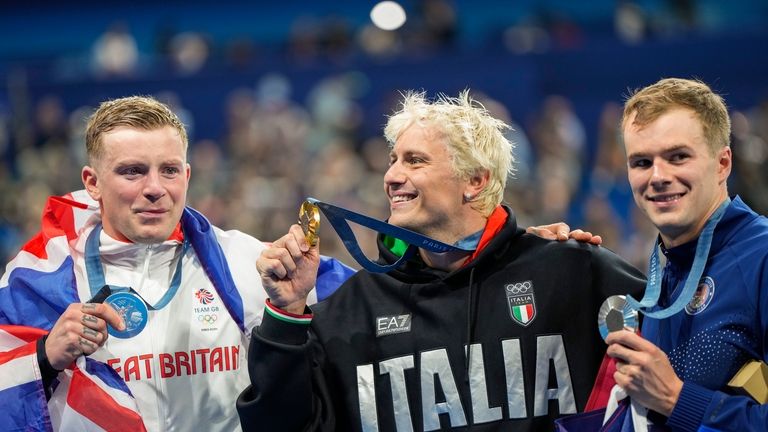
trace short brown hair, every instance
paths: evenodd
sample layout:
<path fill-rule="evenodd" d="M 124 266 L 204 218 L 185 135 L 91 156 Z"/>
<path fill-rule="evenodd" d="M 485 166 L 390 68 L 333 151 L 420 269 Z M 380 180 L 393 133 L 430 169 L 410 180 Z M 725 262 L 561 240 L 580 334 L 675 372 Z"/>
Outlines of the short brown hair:
<path fill-rule="evenodd" d="M 173 127 L 179 134 L 182 141 L 185 153 L 188 145 L 188 138 L 184 125 L 168 106 L 149 96 L 131 96 L 103 102 L 88 120 L 85 137 L 88 160 L 91 164 L 102 156 L 104 150 L 102 141 L 103 135 L 118 127 L 124 126 L 147 130 L 153 130 L 169 126 Z"/>
<path fill-rule="evenodd" d="M 729 145 L 730 141 L 731 125 L 726 105 L 722 97 L 712 91 L 710 87 L 698 80 L 674 78 L 665 78 L 656 83 L 633 92 L 625 103 L 622 121 L 622 131 L 626 128 L 628 119 L 635 114 L 632 124 L 643 127 L 654 121 L 666 112 L 676 108 L 685 108 L 690 109 L 694 112 L 701 123 L 705 139 L 710 149 L 714 151 Z"/>

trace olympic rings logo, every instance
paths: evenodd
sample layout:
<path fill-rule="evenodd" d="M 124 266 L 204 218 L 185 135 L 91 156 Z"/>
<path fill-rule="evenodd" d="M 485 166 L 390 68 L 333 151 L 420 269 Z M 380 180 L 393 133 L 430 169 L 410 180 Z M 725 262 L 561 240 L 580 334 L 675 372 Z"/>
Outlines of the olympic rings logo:
<path fill-rule="evenodd" d="M 202 323 L 204 323 L 208 325 L 212 325 L 217 319 L 217 315 L 215 314 L 202 314 L 198 315 L 198 321 Z"/>
<path fill-rule="evenodd" d="M 505 286 L 506 291 L 511 294 L 523 294 L 527 293 L 532 290 L 532 285 L 531 281 L 524 281 L 526 282 L 521 282 L 513 284 L 509 284 Z"/>

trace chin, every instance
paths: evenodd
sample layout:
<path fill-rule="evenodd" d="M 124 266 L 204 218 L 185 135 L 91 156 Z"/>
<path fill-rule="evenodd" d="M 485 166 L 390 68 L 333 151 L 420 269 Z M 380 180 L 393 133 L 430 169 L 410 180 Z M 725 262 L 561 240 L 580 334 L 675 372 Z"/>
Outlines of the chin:
<path fill-rule="evenodd" d="M 387 221 L 388 223 L 396 226 L 403 227 L 404 223 L 403 222 L 403 218 L 399 216 L 397 216 L 390 214 L 390 216 Z"/>
<path fill-rule="evenodd" d="M 668 212 L 658 212 L 650 214 L 650 218 L 654 225 L 659 227 L 666 226 L 679 226 L 681 222 L 681 218 L 679 214 Z"/>
<path fill-rule="evenodd" d="M 390 218 L 389 223 L 396 226 L 414 231 L 417 231 L 416 226 L 419 224 L 415 224 L 413 220 L 411 219 L 400 217 L 396 217 L 394 218 Z"/>
<path fill-rule="evenodd" d="M 692 228 L 687 224 L 682 223 L 679 221 L 666 221 L 658 224 L 655 224 L 659 232 L 664 234 L 668 237 L 673 238 L 679 238 Z"/>
<path fill-rule="evenodd" d="M 139 232 L 135 234 L 134 242 L 139 243 L 160 243 L 164 241 L 169 238 L 172 231 L 165 232 L 164 229 L 162 233 L 158 230 L 149 231 Z"/>
<path fill-rule="evenodd" d="M 162 243 L 167 237 L 166 238 L 162 238 L 149 236 L 141 236 L 134 239 L 133 240 L 134 243 L 143 244 L 151 244 Z"/>

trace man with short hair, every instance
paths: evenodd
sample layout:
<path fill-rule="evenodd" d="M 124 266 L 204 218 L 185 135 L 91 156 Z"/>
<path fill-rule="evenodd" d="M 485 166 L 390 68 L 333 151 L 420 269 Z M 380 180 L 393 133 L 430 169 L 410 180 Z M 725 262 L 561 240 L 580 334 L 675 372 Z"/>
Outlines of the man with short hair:
<path fill-rule="evenodd" d="M 512 146 L 502 133 L 509 126 L 494 118 L 465 92 L 457 98 L 441 97 L 432 102 L 420 93 L 405 94 L 401 109 L 390 118 L 384 133 L 391 146 L 390 167 L 383 179 L 391 210 L 390 223 L 462 250 L 438 253 L 423 249 L 388 273 L 358 272 L 325 301 L 309 310 L 306 298 L 315 281 L 319 247 L 310 246 L 298 224 L 262 254 L 256 263 L 269 296 L 262 324 L 254 330 L 248 356 L 252 386 L 242 393 L 237 404 L 244 430 L 447 430 L 451 429 L 536 431 L 551 430 L 554 417 L 583 410 L 604 351 L 595 320 L 601 302 L 611 294 L 642 291 L 644 280 L 641 273 L 604 248 L 576 242 L 549 242 L 518 229 L 513 211 L 500 202 L 512 164 Z M 379 262 L 394 264 L 407 248 L 400 239 L 379 235 Z"/>
<path fill-rule="evenodd" d="M 636 203 L 659 230 L 658 245 L 668 261 L 659 284 L 660 295 L 656 304 L 646 309 L 641 337 L 628 331 L 613 332 L 608 335 L 608 354 L 617 360 L 616 382 L 635 401 L 667 418 L 650 415 L 651 420 L 677 431 L 715 430 L 768 431 L 768 407 L 728 389 L 727 383 L 745 363 L 751 360 L 768 362 L 768 220 L 752 211 L 739 197 L 728 198 L 727 180 L 732 168 L 732 152 L 729 145 L 730 121 L 724 100 L 701 81 L 671 78 L 661 80 L 634 93 L 625 105 L 622 127 L 627 155 L 629 180 Z M 652 259 L 649 275 L 662 274 L 658 259 Z"/>
<path fill-rule="evenodd" d="M 8 266 L 0 284 L 0 376 L 17 378 L 12 382 L 0 378 L 1 430 L 84 430 L 96 427 L 106 430 L 240 430 L 240 425 L 233 407 L 237 393 L 249 383 L 244 363 L 251 329 L 259 323 L 264 292 L 254 265 L 265 245 L 240 231 L 223 231 L 211 225 L 203 215 L 184 205 L 191 171 L 186 159 L 187 137 L 184 126 L 167 106 L 149 97 L 126 97 L 102 103 L 89 120 L 86 132 L 88 163 L 81 171 L 85 191 L 48 199 L 41 231 Z"/>

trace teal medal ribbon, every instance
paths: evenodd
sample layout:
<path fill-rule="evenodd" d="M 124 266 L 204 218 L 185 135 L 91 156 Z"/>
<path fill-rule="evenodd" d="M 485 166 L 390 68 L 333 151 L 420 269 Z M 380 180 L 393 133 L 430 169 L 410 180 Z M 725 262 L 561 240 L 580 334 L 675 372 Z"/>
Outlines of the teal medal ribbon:
<path fill-rule="evenodd" d="M 176 294 L 181 283 L 183 257 L 190 245 L 186 238 L 182 245 L 182 251 L 173 274 L 169 288 L 160 300 L 154 305 L 147 302 L 140 294 L 130 287 L 125 287 L 106 284 L 105 277 L 99 252 L 99 237 L 102 230 L 102 224 L 98 223 L 86 239 L 85 254 L 85 262 L 90 291 L 94 298 L 106 286 L 111 294 L 103 301 L 112 306 L 122 317 L 126 325 L 126 330 L 119 331 L 108 325 L 109 334 L 119 338 L 130 338 L 140 333 L 146 325 L 148 320 L 148 310 L 159 310 L 166 306 Z"/>
<path fill-rule="evenodd" d="M 700 279 L 703 273 L 708 257 L 715 227 L 722 218 L 731 201 L 730 197 L 726 199 L 709 218 L 698 239 L 693 264 L 686 280 L 682 291 L 675 301 L 668 307 L 653 311 L 651 310 L 657 306 L 661 291 L 661 280 L 662 272 L 659 261 L 659 255 L 660 239 L 654 244 L 654 248 L 649 259 L 649 273 L 644 296 L 639 302 L 627 294 L 626 301 L 632 308 L 651 318 L 660 319 L 667 318 L 680 312 L 690 301 L 695 293 Z"/>
<path fill-rule="evenodd" d="M 476 245 L 463 246 L 451 245 L 444 243 L 407 229 L 403 228 L 336 206 L 318 200 L 314 198 L 306 198 L 309 202 L 315 205 L 321 210 L 341 239 L 345 247 L 352 257 L 365 269 L 373 273 L 385 273 L 397 267 L 404 261 L 412 257 L 419 248 L 438 253 L 442 253 L 454 251 L 471 252 L 476 249 Z M 395 263 L 388 265 L 383 265 L 373 262 L 364 255 L 347 221 L 353 222 L 378 232 L 401 240 L 409 245 L 405 252 Z"/>

